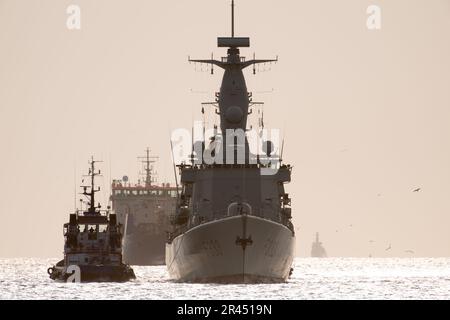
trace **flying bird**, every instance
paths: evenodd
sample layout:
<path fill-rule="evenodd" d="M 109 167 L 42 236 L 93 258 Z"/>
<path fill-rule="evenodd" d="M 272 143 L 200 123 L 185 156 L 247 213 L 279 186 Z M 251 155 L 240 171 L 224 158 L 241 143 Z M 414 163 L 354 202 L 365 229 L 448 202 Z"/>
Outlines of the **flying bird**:
<path fill-rule="evenodd" d="M 412 250 L 405 250 L 406 253 L 414 254 L 414 251 Z"/>
<path fill-rule="evenodd" d="M 421 188 L 416 188 L 418 189 L 413 190 L 413 192 L 417 192 L 421 191 Z"/>

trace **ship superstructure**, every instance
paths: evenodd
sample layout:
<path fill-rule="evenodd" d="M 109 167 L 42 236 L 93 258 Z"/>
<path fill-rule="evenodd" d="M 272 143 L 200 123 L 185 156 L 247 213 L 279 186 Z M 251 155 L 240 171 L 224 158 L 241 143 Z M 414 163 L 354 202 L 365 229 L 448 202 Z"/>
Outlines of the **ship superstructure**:
<path fill-rule="evenodd" d="M 88 198 L 86 210 L 81 209 L 70 215 L 69 222 L 64 224 L 64 235 L 65 239 L 64 248 L 64 259 L 60 261 L 54 266 L 48 269 L 49 274 L 51 279 L 57 280 L 66 281 L 73 275 L 73 281 L 90 282 L 110 281 L 118 282 L 127 281 L 135 278 L 133 270 L 122 261 L 122 226 L 117 222 L 116 215 L 110 212 L 109 206 L 106 210 L 102 210 L 100 203 L 95 204 L 95 194 L 100 191 L 100 187 L 95 188 L 95 177 L 100 175 L 100 171 L 96 171 L 95 166 L 96 161 L 91 159 L 88 177 L 90 178 L 90 185 L 84 185 L 82 194 Z"/>
<path fill-rule="evenodd" d="M 125 226 L 123 245 L 123 257 L 125 262 L 132 265 L 161 265 L 165 263 L 165 244 L 169 227 L 169 217 L 175 210 L 176 202 L 177 188 L 168 183 L 164 183 L 159 185 L 155 183 L 155 172 L 153 169 L 153 164 L 158 158 L 150 155 L 150 151 L 147 147 L 145 157 L 139 157 L 144 166 L 143 171 L 144 180 L 134 184 L 129 182 L 126 176 L 119 180 L 112 181 L 112 192 L 111 199 L 113 208 L 117 216 L 119 222 Z"/>
<path fill-rule="evenodd" d="M 178 165 L 180 171 L 182 191 L 179 198 L 176 213 L 172 219 L 173 228 L 166 246 L 166 263 L 170 276 L 175 280 L 187 282 L 223 282 L 227 283 L 268 282 L 276 282 L 285 281 L 290 274 L 294 255 L 295 235 L 294 228 L 291 222 L 291 201 L 284 188 L 284 184 L 290 181 L 292 168 L 288 165 L 281 165 L 281 155 L 274 161 L 262 161 L 275 158 L 270 140 L 259 141 L 264 147 L 265 154 L 261 155 L 252 153 L 247 137 L 240 138 L 233 133 L 248 132 L 247 119 L 256 103 L 252 101 L 252 94 L 248 92 L 243 71 L 247 67 L 262 63 L 268 63 L 278 61 L 274 59 L 256 60 L 247 60 L 240 55 L 240 47 L 250 47 L 250 38 L 234 37 L 234 0 L 232 6 L 232 28 L 231 37 L 218 38 L 218 47 L 228 47 L 227 56 L 219 60 L 190 60 L 191 62 L 208 64 L 222 68 L 224 73 L 220 92 L 216 93 L 216 101 L 208 104 L 216 108 L 216 113 L 220 115 L 220 130 L 216 127 L 216 134 L 210 138 L 210 143 L 194 141 L 191 162 Z"/>

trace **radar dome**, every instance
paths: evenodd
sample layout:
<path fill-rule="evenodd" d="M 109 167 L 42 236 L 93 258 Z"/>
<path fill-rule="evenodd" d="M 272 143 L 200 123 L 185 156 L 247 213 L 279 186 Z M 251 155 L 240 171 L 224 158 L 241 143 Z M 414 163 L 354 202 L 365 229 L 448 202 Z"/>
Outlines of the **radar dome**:
<path fill-rule="evenodd" d="M 228 108 L 226 112 L 226 118 L 230 123 L 237 124 L 241 122 L 243 117 L 243 114 L 242 109 L 236 106 L 232 106 Z"/>

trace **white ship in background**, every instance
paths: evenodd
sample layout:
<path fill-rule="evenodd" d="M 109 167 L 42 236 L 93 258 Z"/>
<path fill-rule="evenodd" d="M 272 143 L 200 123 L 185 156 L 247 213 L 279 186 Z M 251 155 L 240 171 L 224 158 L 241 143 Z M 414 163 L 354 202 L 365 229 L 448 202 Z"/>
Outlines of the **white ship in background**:
<path fill-rule="evenodd" d="M 143 182 L 139 181 L 135 184 L 130 183 L 126 176 L 119 180 L 112 181 L 112 196 L 111 194 L 112 207 L 118 218 L 119 223 L 125 225 L 123 244 L 123 253 L 124 261 L 131 265 L 163 265 L 165 262 L 165 244 L 169 227 L 169 216 L 175 212 L 177 189 L 166 182 L 160 185 L 155 184 L 154 178 L 155 174 L 152 165 L 156 161 L 157 157 L 150 156 L 150 150 L 147 148 L 145 157 L 140 157 L 144 166 L 144 173 L 145 179 Z"/>

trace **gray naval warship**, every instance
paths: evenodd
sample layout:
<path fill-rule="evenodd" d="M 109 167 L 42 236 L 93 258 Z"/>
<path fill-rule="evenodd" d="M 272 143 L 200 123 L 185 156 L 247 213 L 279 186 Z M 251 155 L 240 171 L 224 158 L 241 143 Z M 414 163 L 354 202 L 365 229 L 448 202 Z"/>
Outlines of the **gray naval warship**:
<path fill-rule="evenodd" d="M 295 236 L 294 227 L 291 221 L 291 200 L 285 190 L 283 185 L 291 180 L 291 166 L 282 164 L 282 151 L 279 157 L 278 168 L 265 173 L 272 165 L 272 161 L 262 161 L 264 157 L 269 158 L 273 151 L 273 144 L 268 140 L 262 142 L 266 154 L 260 155 L 250 150 L 247 136 L 243 140 L 233 136 L 233 132 L 247 132 L 247 117 L 257 103 L 252 101 L 252 95 L 247 89 L 243 69 L 261 63 L 270 63 L 278 60 L 247 60 L 240 55 L 240 47 L 250 47 L 250 38 L 234 37 L 234 0 L 232 6 L 232 28 L 231 37 L 218 38 L 218 47 L 228 47 L 227 56 L 219 60 L 188 60 L 191 62 L 209 64 L 213 73 L 213 65 L 223 69 L 224 73 L 220 92 L 216 94 L 215 102 L 207 103 L 215 107 L 216 112 L 220 117 L 220 133 L 216 125 L 216 134 L 209 138 L 208 146 L 205 141 L 193 142 L 191 159 L 177 165 L 181 178 L 181 193 L 178 198 L 177 209 L 171 220 L 173 228 L 169 234 L 166 246 L 166 263 L 171 279 L 181 282 L 233 283 L 266 283 L 286 281 L 292 272 L 292 265 L 294 256 Z M 199 154 L 209 154 L 220 161 L 203 158 Z"/>
<path fill-rule="evenodd" d="M 101 190 L 95 187 L 94 180 L 95 176 L 100 175 L 100 171 L 95 171 L 95 163 L 97 162 L 92 159 L 90 163 L 89 175 L 91 184 L 87 186 L 83 186 L 83 191 L 82 195 L 88 197 L 88 206 L 86 210 L 78 210 L 70 216 L 69 222 L 64 224 L 64 235 L 65 239 L 64 250 L 64 259 L 48 269 L 47 271 L 51 279 L 59 281 L 76 282 L 124 282 L 135 278 L 134 270 L 122 262 L 122 250 L 121 246 L 122 240 L 121 225 L 117 223 L 116 215 L 110 212 L 108 206 L 107 210 L 101 210 L 101 204 L 95 205 L 95 193 Z"/>
<path fill-rule="evenodd" d="M 145 178 L 144 181 L 139 180 L 136 184 L 129 183 L 126 176 L 119 180 L 114 180 L 111 187 L 112 193 L 110 199 L 112 203 L 112 207 L 117 216 L 119 223 L 125 226 L 124 231 L 123 245 L 122 249 L 124 262 L 131 265 L 163 265 L 165 262 L 165 245 L 167 238 L 167 231 L 170 226 L 169 217 L 170 213 L 175 211 L 177 191 L 176 187 L 174 187 L 167 183 L 159 185 L 155 185 L 155 173 L 152 165 L 158 158 L 150 155 L 150 151 L 147 147 L 145 157 L 139 157 L 144 166 L 143 174 Z"/>

